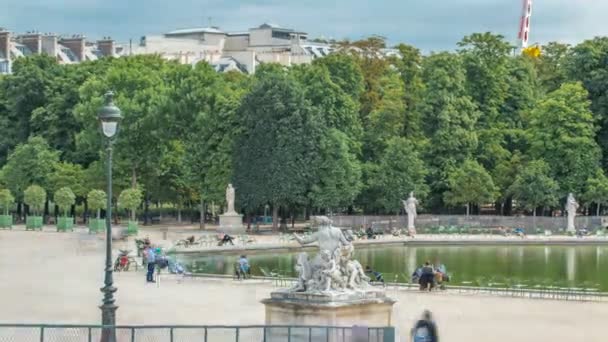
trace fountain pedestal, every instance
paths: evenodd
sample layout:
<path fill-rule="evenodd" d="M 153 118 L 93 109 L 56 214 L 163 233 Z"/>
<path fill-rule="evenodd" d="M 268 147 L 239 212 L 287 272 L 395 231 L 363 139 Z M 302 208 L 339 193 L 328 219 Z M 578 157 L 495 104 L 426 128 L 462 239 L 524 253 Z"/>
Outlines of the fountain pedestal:
<path fill-rule="evenodd" d="M 296 292 L 290 292 L 290 290 L 280 290 L 271 293 L 271 298 L 261 301 L 265 306 L 265 325 L 329 326 L 350 327 L 356 326 L 387 327 L 392 325 L 392 308 L 395 301 L 387 296 L 383 290 L 370 288 L 363 290 L 356 290 L 340 292 L 318 293 Z M 301 329 L 297 331 L 291 331 L 291 341 L 295 342 L 304 341 L 334 341 L 351 340 L 350 330 L 343 331 L 340 329 L 327 331 L 321 328 L 316 329 Z M 286 341 L 288 332 L 286 329 L 271 329 L 267 334 L 267 341 Z"/>

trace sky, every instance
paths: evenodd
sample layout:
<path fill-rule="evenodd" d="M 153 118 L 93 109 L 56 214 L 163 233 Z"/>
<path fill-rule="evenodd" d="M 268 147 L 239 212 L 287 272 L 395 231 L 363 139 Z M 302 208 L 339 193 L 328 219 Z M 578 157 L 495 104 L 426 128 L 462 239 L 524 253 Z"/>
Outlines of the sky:
<path fill-rule="evenodd" d="M 110 36 L 120 42 L 138 41 L 140 36 L 159 34 L 173 29 L 213 25 L 229 31 L 243 31 L 267 22 L 309 33 L 310 38 L 357 39 L 372 35 L 385 36 L 390 44 L 405 43 L 414 45 L 426 52 L 455 49 L 457 42 L 469 33 L 490 31 L 501 34 L 515 44 L 523 0 L 275 0 L 17 0 L 0 0 L 0 26 L 19 34 L 33 30 L 69 35 L 83 34 L 92 40 L 106 36 Z M 551 41 L 559 41 L 572 44 L 601 35 L 608 35 L 608 22 L 605 18 L 608 11 L 608 0 L 533 0 L 533 10 L 530 43 L 545 43 Z"/>

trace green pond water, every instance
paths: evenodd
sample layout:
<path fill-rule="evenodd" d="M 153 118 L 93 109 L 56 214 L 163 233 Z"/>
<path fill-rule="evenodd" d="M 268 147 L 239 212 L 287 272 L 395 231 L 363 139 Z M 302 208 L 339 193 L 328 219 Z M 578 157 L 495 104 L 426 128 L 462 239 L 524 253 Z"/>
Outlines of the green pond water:
<path fill-rule="evenodd" d="M 439 260 L 447 266 L 448 273 L 452 275 L 451 285 L 484 285 L 489 282 L 519 283 L 533 285 L 538 284 L 575 287 L 596 288 L 608 292 L 608 245 L 560 246 L 506 246 L 378 246 L 356 249 L 355 256 L 364 267 L 368 265 L 382 273 L 387 281 L 409 282 L 409 275 L 426 260 L 434 261 Z M 240 255 L 216 254 L 218 255 L 176 255 L 177 259 L 194 272 L 220 274 L 233 274 L 235 263 Z M 287 276 L 296 276 L 293 267 L 298 252 L 288 253 L 256 252 L 247 254 L 254 275 L 262 275 L 260 268 L 275 271 Z M 317 252 L 309 250 L 309 255 Z"/>

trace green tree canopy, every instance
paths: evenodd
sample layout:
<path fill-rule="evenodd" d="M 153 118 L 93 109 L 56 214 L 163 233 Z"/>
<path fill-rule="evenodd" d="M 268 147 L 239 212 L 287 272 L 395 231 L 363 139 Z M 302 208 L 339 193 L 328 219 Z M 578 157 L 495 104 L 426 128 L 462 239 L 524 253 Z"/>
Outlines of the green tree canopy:
<path fill-rule="evenodd" d="M 532 210 L 534 215 L 536 215 L 536 208 L 543 206 L 552 206 L 557 204 L 559 187 L 557 182 L 550 177 L 550 166 L 542 160 L 533 160 L 522 166 L 512 185 L 509 190 L 515 200 L 526 209 Z"/>
<path fill-rule="evenodd" d="M 85 175 L 81 165 L 69 163 L 70 162 L 60 162 L 54 164 L 53 171 L 49 176 L 48 182 L 49 186 L 48 189 L 53 193 L 64 187 L 69 187 L 77 197 L 82 197 L 86 194 Z"/>
<path fill-rule="evenodd" d="M 131 220 L 136 221 L 136 210 L 139 206 L 141 204 L 143 195 L 139 188 L 129 188 L 131 189 L 126 189 L 121 192 L 118 199 L 118 203 L 119 207 L 130 210 L 131 214 Z"/>
<path fill-rule="evenodd" d="M 58 152 L 51 150 L 46 141 L 42 138 L 33 136 L 28 139 L 27 143 L 19 144 L 9 156 L 7 162 L 3 167 L 1 173 L 3 182 L 12 192 L 18 196 L 18 200 L 22 199 L 21 195 L 28 186 L 34 184 L 39 184 L 44 187 L 48 187 L 49 183 L 49 177 L 53 171 L 54 166 L 58 160 Z"/>
<path fill-rule="evenodd" d="M 0 208 L 4 210 L 4 215 L 9 215 L 9 211 L 14 204 L 14 200 L 15 200 L 9 189 L 1 189 L 0 192 Z"/>
<path fill-rule="evenodd" d="M 30 185 L 24 192 L 24 202 L 29 206 L 32 211 L 34 215 L 39 214 L 44 206 L 46 199 L 46 191 L 41 187 L 37 185 Z"/>
<path fill-rule="evenodd" d="M 592 177 L 588 178 L 586 183 L 585 190 L 583 197 L 584 201 L 588 203 L 597 203 L 596 214 L 598 217 L 600 214 L 601 205 L 604 205 L 608 203 L 608 179 L 602 169 L 597 169 L 595 173 Z"/>
<path fill-rule="evenodd" d="M 54 197 L 54 201 L 57 205 L 64 213 L 64 217 L 67 217 L 68 212 L 71 208 L 71 206 L 75 204 L 75 200 L 76 196 L 72 190 L 68 187 L 62 187 L 55 192 Z"/>
<path fill-rule="evenodd" d="M 419 198 L 424 198 L 428 193 L 429 189 L 425 182 L 425 178 L 428 172 L 426 167 L 419 155 L 412 147 L 413 143 L 402 137 L 395 137 L 388 141 L 388 146 L 377 165 L 369 166 L 367 178 L 368 189 L 363 200 L 368 202 L 371 208 L 376 209 L 381 209 L 391 213 L 398 213 L 402 206 L 401 201 L 406 198 L 409 192 L 414 191 Z"/>
<path fill-rule="evenodd" d="M 496 199 L 497 193 L 496 188 L 490 175 L 480 164 L 472 160 L 466 160 L 461 166 L 449 173 L 448 180 L 449 190 L 443 194 L 445 202 L 451 205 L 466 205 L 467 217 L 469 214 L 469 204 L 474 204 L 478 205 L 492 202 Z"/>
<path fill-rule="evenodd" d="M 568 193 L 583 193 L 586 181 L 600 165 L 600 149 L 595 140 L 596 136 L 596 129 L 593 116 L 589 108 L 588 92 L 578 83 L 569 83 L 563 85 L 557 90 L 547 95 L 530 114 L 530 119 L 528 132 L 530 147 L 530 157 L 537 159 L 542 159 L 547 162 L 551 171 L 551 175 L 559 184 L 564 196 Z"/>
<path fill-rule="evenodd" d="M 95 189 L 88 192 L 87 199 L 88 205 L 90 209 L 96 211 L 96 215 L 97 219 L 100 219 L 100 209 L 106 209 L 107 195 L 104 191 Z"/>

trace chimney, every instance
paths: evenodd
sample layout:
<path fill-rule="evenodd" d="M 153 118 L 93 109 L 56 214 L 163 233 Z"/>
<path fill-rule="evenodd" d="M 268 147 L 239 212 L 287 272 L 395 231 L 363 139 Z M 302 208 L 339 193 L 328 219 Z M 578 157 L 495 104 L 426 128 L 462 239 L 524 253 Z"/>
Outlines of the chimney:
<path fill-rule="evenodd" d="M 0 58 L 3 58 L 8 60 L 10 57 L 11 36 L 10 32 L 0 28 Z"/>
<path fill-rule="evenodd" d="M 75 35 L 68 38 L 62 38 L 59 43 L 66 47 L 72 51 L 76 57 L 78 62 L 84 61 L 85 57 L 85 37 L 81 35 Z"/>
<path fill-rule="evenodd" d="M 115 42 L 109 37 L 104 37 L 104 39 L 100 40 L 97 41 L 97 47 L 98 49 L 104 57 L 111 57 L 115 56 Z"/>
<path fill-rule="evenodd" d="M 31 31 L 26 34 L 19 37 L 19 42 L 26 46 L 33 54 L 40 54 L 42 51 L 42 43 L 41 34 L 37 32 L 33 31 Z"/>
<path fill-rule="evenodd" d="M 48 33 L 43 36 L 42 37 L 42 52 L 48 54 L 48 55 L 56 58 L 58 54 L 58 39 L 56 35 L 51 33 Z"/>

